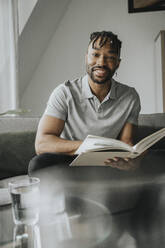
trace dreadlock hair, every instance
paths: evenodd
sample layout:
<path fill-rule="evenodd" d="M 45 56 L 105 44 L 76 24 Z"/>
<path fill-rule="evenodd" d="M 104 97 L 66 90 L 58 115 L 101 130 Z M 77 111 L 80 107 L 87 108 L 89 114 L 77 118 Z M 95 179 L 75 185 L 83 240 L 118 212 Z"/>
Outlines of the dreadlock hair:
<path fill-rule="evenodd" d="M 89 45 L 92 41 L 92 48 L 95 48 L 95 44 L 98 39 L 100 39 L 99 44 L 100 47 L 102 47 L 108 42 L 110 42 L 111 47 L 115 50 L 118 55 L 120 56 L 121 44 L 123 43 L 117 38 L 119 37 L 112 32 L 108 31 L 102 31 L 100 32 L 95 32 L 91 33 L 90 38 L 90 40 Z"/>

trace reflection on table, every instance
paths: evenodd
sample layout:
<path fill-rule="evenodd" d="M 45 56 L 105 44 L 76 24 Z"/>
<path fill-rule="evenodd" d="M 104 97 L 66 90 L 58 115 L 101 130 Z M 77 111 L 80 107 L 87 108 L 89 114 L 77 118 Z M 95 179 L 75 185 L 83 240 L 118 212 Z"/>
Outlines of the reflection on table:
<path fill-rule="evenodd" d="M 41 192 L 40 203 L 40 218 L 38 224 L 34 226 L 14 226 L 10 205 L 0 207 L 0 248 L 19 247 L 38 248 L 43 247 L 52 248 L 57 247 L 64 248 L 62 247 L 74 248 L 89 247 L 138 248 L 146 248 L 165 247 L 165 170 L 164 163 L 153 163 L 145 164 L 140 170 L 128 172 L 119 171 L 111 168 L 104 167 L 104 168 L 97 167 L 87 168 L 51 167 L 43 170 L 34 175 L 39 177 L 41 181 L 40 192 Z M 161 161 L 156 159 L 156 157 L 154 161 Z"/>

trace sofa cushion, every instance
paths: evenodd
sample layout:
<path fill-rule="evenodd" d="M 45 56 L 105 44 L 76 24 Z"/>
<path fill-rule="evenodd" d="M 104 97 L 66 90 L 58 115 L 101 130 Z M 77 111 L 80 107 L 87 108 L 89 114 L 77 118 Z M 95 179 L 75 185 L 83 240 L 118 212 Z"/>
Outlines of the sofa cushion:
<path fill-rule="evenodd" d="M 1 172 L 0 177 L 1 179 L 6 177 L 18 175 L 23 174 L 27 174 L 28 166 L 28 164 L 30 160 L 35 154 L 34 144 L 35 138 L 35 133 L 37 133 L 32 131 L 29 131 L 25 132 L 14 132 L 0 133 L 0 170 Z"/>

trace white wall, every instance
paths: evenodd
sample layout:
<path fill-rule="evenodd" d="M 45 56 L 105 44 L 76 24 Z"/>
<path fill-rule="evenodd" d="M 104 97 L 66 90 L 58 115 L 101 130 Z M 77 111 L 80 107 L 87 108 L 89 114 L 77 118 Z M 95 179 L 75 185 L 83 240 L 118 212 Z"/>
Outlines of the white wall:
<path fill-rule="evenodd" d="M 33 9 L 35 6 L 38 0 L 18 0 L 18 7 L 19 23 L 19 33 L 21 33 L 29 18 Z"/>
<path fill-rule="evenodd" d="M 72 0 L 66 13 L 48 46 L 22 98 L 22 106 L 26 108 L 31 109 L 33 114 L 39 115 L 44 111 L 49 95 L 56 86 L 66 80 L 81 76 L 85 72 L 84 59 L 90 33 L 99 30 L 110 30 L 118 34 L 123 43 L 122 52 L 122 62 L 118 72 L 118 79 L 127 84 L 136 88 L 140 95 L 141 99 L 142 109 L 141 113 L 151 113 L 156 111 L 156 100 L 155 89 L 156 85 L 154 67 L 154 40 L 159 31 L 165 29 L 165 11 L 140 13 L 132 14 L 128 14 L 127 0 L 79 0 Z"/>

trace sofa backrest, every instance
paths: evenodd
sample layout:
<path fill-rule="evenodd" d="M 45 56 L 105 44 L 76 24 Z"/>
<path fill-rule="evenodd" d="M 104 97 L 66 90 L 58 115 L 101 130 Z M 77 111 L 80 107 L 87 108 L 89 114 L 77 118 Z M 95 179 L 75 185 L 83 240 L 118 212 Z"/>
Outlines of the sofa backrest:
<path fill-rule="evenodd" d="M 30 141 L 29 146 L 35 145 L 31 143 L 34 141 L 40 117 L 1 117 L 0 120 L 0 135 L 5 133 L 9 135 L 10 134 L 17 136 L 21 137 L 25 139 L 26 141 L 24 132 L 31 137 L 31 142 Z M 165 127 L 165 113 L 156 113 L 152 114 L 140 114 L 138 122 L 138 127 L 136 131 L 135 136 L 134 142 L 136 143 L 145 137 L 164 127 Z M 163 138 L 156 144 L 151 148 L 155 149 L 165 149 L 165 138 Z M 12 143 L 12 140 L 10 140 L 10 143 Z"/>
<path fill-rule="evenodd" d="M 0 120 L 0 133 L 15 132 L 25 132 L 29 131 L 36 132 L 40 118 L 41 117 L 1 117 Z M 139 128 L 140 139 L 142 136 L 144 137 L 153 131 L 153 132 L 163 127 L 165 127 L 165 113 L 157 113 L 153 114 L 140 114 L 138 124 Z M 142 133 L 141 135 L 140 133 L 141 131 Z"/>
<path fill-rule="evenodd" d="M 15 132 L 33 131 L 36 132 L 40 117 L 1 117 L 0 120 L 0 133 Z"/>
<path fill-rule="evenodd" d="M 140 114 L 139 116 L 139 120 L 138 122 L 139 126 L 146 126 L 156 128 L 156 129 L 159 128 L 165 127 L 165 113 L 156 113 L 152 114 Z"/>
<path fill-rule="evenodd" d="M 160 129 L 165 127 L 165 113 L 155 113 L 153 114 L 141 114 L 139 117 L 138 126 L 137 130 L 135 134 L 135 143 L 136 143 L 145 137 L 155 132 Z M 163 138 L 153 146 L 152 145 L 151 149 L 165 149 L 165 138 Z"/>

